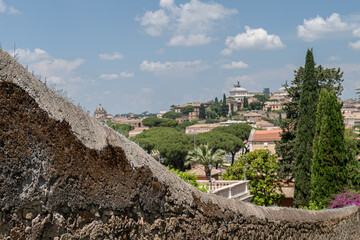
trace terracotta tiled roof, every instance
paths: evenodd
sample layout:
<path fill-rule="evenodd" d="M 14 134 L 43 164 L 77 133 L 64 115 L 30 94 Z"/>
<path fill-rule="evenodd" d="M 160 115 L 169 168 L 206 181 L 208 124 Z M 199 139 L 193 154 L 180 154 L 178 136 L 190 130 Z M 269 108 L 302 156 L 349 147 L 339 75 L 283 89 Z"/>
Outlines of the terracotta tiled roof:
<path fill-rule="evenodd" d="M 282 131 L 281 129 L 276 129 L 278 130 L 256 130 L 253 139 L 253 141 L 279 141 L 281 140 L 281 136 L 280 135 Z"/>

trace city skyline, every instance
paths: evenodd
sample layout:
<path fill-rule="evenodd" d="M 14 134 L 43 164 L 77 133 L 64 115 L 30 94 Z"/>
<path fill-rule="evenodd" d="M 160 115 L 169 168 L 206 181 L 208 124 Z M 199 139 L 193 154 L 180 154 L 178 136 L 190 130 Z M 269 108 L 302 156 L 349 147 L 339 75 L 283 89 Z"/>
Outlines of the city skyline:
<path fill-rule="evenodd" d="M 51 84 L 56 84 L 57 88 L 66 90 L 73 100 L 92 113 L 100 102 L 111 114 L 131 112 L 139 113 L 144 111 L 155 112 L 169 108 L 173 104 L 180 105 L 188 102 L 207 101 L 220 96 L 224 93 L 228 96 L 229 91 L 237 81 L 250 91 L 260 91 L 268 87 L 272 91 L 278 90 L 287 79 L 289 84 L 293 77 L 293 71 L 304 64 L 307 48 L 313 48 L 316 63 L 328 67 L 340 67 L 344 74 L 344 87 L 343 98 L 357 98 L 355 89 L 360 87 L 360 61 L 358 57 L 360 49 L 360 12 L 353 11 L 360 6 L 357 1 L 348 1 L 346 5 L 336 1 L 327 1 L 325 5 L 318 2 L 302 1 L 302 5 L 296 5 L 286 1 L 277 2 L 261 1 L 202 1 L 198 0 L 176 1 L 169 0 L 153 1 L 85 1 L 48 1 L 0 0 L 0 23 L 2 30 L 1 47 L 13 55 L 14 48 L 19 61 L 36 75 Z"/>

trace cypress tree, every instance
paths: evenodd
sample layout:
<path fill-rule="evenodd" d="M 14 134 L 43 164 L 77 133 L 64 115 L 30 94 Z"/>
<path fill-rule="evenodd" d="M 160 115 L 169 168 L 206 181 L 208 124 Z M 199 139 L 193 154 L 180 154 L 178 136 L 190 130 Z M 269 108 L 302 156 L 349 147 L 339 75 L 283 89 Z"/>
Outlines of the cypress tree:
<path fill-rule="evenodd" d="M 341 111 L 342 104 L 338 102 L 336 95 L 334 91 L 329 92 L 325 88 L 321 92 L 317 109 L 316 128 L 313 146 L 313 160 L 311 174 L 311 201 L 315 203 L 318 206 L 325 207 L 329 204 L 328 199 L 345 188 L 347 181 L 347 177 L 346 168 L 347 164 L 345 142 L 344 136 L 345 130 L 344 120 Z"/>
<path fill-rule="evenodd" d="M 226 117 L 229 111 L 229 107 L 226 102 L 226 96 L 227 95 L 223 94 L 223 98 L 221 106 L 221 116 Z"/>
<path fill-rule="evenodd" d="M 199 119 L 206 119 L 206 109 L 203 103 L 201 103 L 199 110 Z"/>
<path fill-rule="evenodd" d="M 249 107 L 248 100 L 245 96 L 244 99 L 243 104 L 243 108 L 248 108 Z"/>
<path fill-rule="evenodd" d="M 308 50 L 307 52 L 304 71 L 304 76 L 301 95 L 300 96 L 299 111 L 297 131 L 295 142 L 295 150 L 296 154 L 295 165 L 295 173 L 294 171 L 295 181 L 294 204 L 296 206 L 309 206 L 311 181 L 311 167 L 313 152 L 312 150 L 314 138 L 316 122 L 316 115 L 319 92 L 319 87 L 315 77 L 315 65 L 312 50 Z"/>

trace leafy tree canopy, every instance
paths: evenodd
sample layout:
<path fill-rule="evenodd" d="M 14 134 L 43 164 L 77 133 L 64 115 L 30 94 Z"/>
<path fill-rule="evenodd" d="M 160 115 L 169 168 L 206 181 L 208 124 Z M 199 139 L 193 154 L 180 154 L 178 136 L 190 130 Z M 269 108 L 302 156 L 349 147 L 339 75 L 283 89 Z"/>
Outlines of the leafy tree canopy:
<path fill-rule="evenodd" d="M 151 128 L 154 127 L 176 127 L 178 124 L 176 120 L 169 118 L 163 118 L 153 117 L 149 117 L 142 120 L 143 125 Z"/>
<path fill-rule="evenodd" d="M 245 150 L 244 140 L 248 139 L 252 127 L 247 124 L 232 124 L 229 126 L 222 126 L 215 128 L 211 131 L 206 133 L 198 134 L 196 138 L 198 143 L 209 144 L 211 148 L 216 149 L 222 149 L 231 154 L 232 156 L 232 165 L 234 162 L 234 158 L 236 153 L 241 150 Z"/>
<path fill-rule="evenodd" d="M 261 110 L 262 104 L 263 103 L 259 102 L 254 101 L 256 102 L 251 102 L 249 105 L 250 109 L 253 110 Z"/>
<path fill-rule="evenodd" d="M 184 114 L 187 114 L 194 111 L 194 107 L 190 105 L 183 107 L 179 110 Z"/>
<path fill-rule="evenodd" d="M 269 100 L 270 96 L 266 95 L 262 95 L 259 94 L 255 95 L 254 94 L 254 99 L 255 97 L 258 101 L 263 103 Z"/>
<path fill-rule="evenodd" d="M 178 113 L 174 111 L 169 111 L 162 115 L 162 118 L 168 118 L 172 119 L 176 120 L 174 119 L 179 118 L 181 117 L 181 113 Z"/>
<path fill-rule="evenodd" d="M 185 158 L 187 154 L 193 147 L 193 137 L 181 132 L 180 132 L 173 128 L 163 127 L 155 127 L 157 128 L 152 128 L 139 134 L 134 138 L 134 142 L 138 142 L 140 146 L 149 152 L 152 150 L 158 150 L 165 161 L 165 165 L 169 165 L 175 168 L 180 170 L 184 170 L 184 164 Z"/>
<path fill-rule="evenodd" d="M 132 126 L 127 124 L 123 124 L 115 123 L 110 121 L 106 121 L 105 123 L 116 131 L 125 136 L 125 137 L 129 137 L 129 131 L 133 130 L 135 128 Z"/>
<path fill-rule="evenodd" d="M 250 181 L 249 188 L 250 186 L 250 193 L 255 196 L 252 201 L 254 204 L 267 206 L 275 204 L 282 198 L 282 194 L 278 193 L 277 189 L 281 190 L 281 189 L 278 183 L 279 180 L 277 176 L 276 169 L 276 155 L 270 155 L 268 150 L 256 150 L 245 155 L 246 163 L 249 167 L 246 171 L 246 179 Z M 228 168 L 222 176 L 223 180 L 243 180 L 244 172 L 244 164 L 241 156 L 239 159 L 235 161 L 234 165 Z"/>
<path fill-rule="evenodd" d="M 142 123 L 143 125 L 151 128 L 152 127 L 158 127 L 162 121 L 163 120 L 157 117 L 149 117 L 144 119 L 143 118 Z"/>

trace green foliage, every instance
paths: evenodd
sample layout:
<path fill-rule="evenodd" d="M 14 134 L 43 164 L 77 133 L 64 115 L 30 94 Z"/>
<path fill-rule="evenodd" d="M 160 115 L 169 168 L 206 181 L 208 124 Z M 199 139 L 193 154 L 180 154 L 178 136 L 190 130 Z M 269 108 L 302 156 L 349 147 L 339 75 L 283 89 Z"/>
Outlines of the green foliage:
<path fill-rule="evenodd" d="M 149 117 L 144 119 L 143 118 L 142 123 L 143 125 L 151 128 L 152 127 L 157 127 L 162 123 L 162 119 L 161 119 L 157 117 Z"/>
<path fill-rule="evenodd" d="M 186 127 L 193 125 L 198 124 L 198 121 L 196 120 L 192 120 L 191 122 L 187 120 L 185 121 L 184 122 L 177 125 L 175 129 L 181 132 L 185 133 Z"/>
<path fill-rule="evenodd" d="M 226 102 L 226 98 L 225 94 L 223 94 L 223 98 L 220 111 L 220 115 L 223 117 L 226 117 L 229 112 L 229 107 Z"/>
<path fill-rule="evenodd" d="M 247 140 L 249 136 L 252 127 L 247 124 L 232 124 L 229 126 L 222 126 L 214 128 L 211 132 L 202 133 L 197 135 L 196 140 L 199 144 L 208 144 L 213 149 L 222 149 L 231 154 L 232 156 L 232 165 L 234 162 L 234 158 L 236 153 L 241 150 L 246 151 L 244 143 L 244 140 Z"/>
<path fill-rule="evenodd" d="M 258 94 L 253 96 L 255 97 L 253 98 L 256 98 L 259 102 L 264 103 L 267 101 L 269 101 L 270 97 L 269 95 L 271 94 L 267 95 L 264 95 Z"/>
<path fill-rule="evenodd" d="M 285 111 L 281 109 L 279 110 L 273 110 L 272 112 L 280 114 L 285 113 Z M 276 100 L 276 99 L 275 98 L 275 100 Z"/>
<path fill-rule="evenodd" d="M 243 108 L 248 108 L 249 107 L 248 98 L 244 97 Z"/>
<path fill-rule="evenodd" d="M 220 123 L 220 120 L 218 119 L 207 118 L 205 122 L 207 124 L 216 123 Z"/>
<path fill-rule="evenodd" d="M 348 177 L 348 181 L 347 185 L 351 188 L 356 190 L 360 190 L 360 162 L 357 157 L 360 153 L 360 151 L 358 145 L 357 134 L 354 133 L 352 129 L 346 129 L 344 139 L 345 137 L 345 144 L 348 163 L 347 166 Z"/>
<path fill-rule="evenodd" d="M 194 111 L 194 107 L 190 105 L 183 107 L 180 109 L 181 113 L 185 114 L 185 115 L 189 114 L 189 113 Z"/>
<path fill-rule="evenodd" d="M 126 124 L 120 124 L 109 121 L 104 122 L 110 127 L 113 129 L 126 137 L 129 137 L 129 131 L 133 130 L 134 128 L 133 126 Z"/>
<path fill-rule="evenodd" d="M 143 118 L 142 122 L 144 126 L 147 126 L 151 128 L 154 127 L 176 127 L 178 124 L 176 120 L 169 118 L 163 118 L 153 117 L 149 117 L 144 119 Z"/>
<path fill-rule="evenodd" d="M 276 126 L 280 126 L 281 122 L 280 124 L 280 119 L 274 119 L 267 117 L 262 117 L 261 119 L 265 121 L 267 121 L 271 123 Z"/>
<path fill-rule="evenodd" d="M 172 119 L 176 120 L 174 119 L 179 118 L 181 117 L 181 113 L 178 113 L 174 111 L 169 111 L 162 115 L 162 118 L 168 118 Z"/>
<path fill-rule="evenodd" d="M 206 186 L 202 185 L 199 184 L 197 180 L 198 180 L 196 175 L 195 177 L 195 174 L 188 173 L 188 171 L 183 172 L 173 168 L 168 168 L 171 172 L 176 174 L 182 179 L 186 182 L 195 187 L 201 191 L 203 192 L 207 192 L 208 190 L 208 188 Z"/>
<path fill-rule="evenodd" d="M 267 206 L 275 204 L 282 198 L 282 194 L 277 193 L 277 187 L 281 192 L 281 188 L 278 182 L 279 180 L 276 171 L 277 170 L 276 163 L 276 155 L 269 155 L 269 150 L 256 150 L 245 155 L 246 159 L 246 163 L 249 167 L 246 171 L 246 179 L 250 181 L 249 188 L 250 186 L 250 193 L 255 196 L 252 201 L 254 204 Z M 235 161 L 234 165 L 228 168 L 222 176 L 223 180 L 243 180 L 243 174 L 244 164 L 241 156 L 239 159 Z"/>
<path fill-rule="evenodd" d="M 316 116 L 317 104 L 319 96 L 319 87 L 315 75 L 315 62 L 314 62 L 312 50 L 308 50 L 306 57 L 304 76 L 301 95 L 300 94 L 299 113 L 295 146 L 296 151 L 295 170 L 295 181 L 294 204 L 296 206 L 308 206 L 310 199 L 310 190 L 311 166 L 313 154 L 312 153 L 312 148 L 314 139 L 316 120 Z"/>
<path fill-rule="evenodd" d="M 134 141 L 139 143 L 139 145 L 149 152 L 152 150 L 158 150 L 165 161 L 165 165 L 169 165 L 175 168 L 180 170 L 184 170 L 184 166 L 185 158 L 189 150 L 193 148 L 193 137 L 181 132 L 180 132 L 173 128 L 159 127 L 155 127 L 157 128 L 152 128 L 137 135 L 134 139 Z"/>
<path fill-rule="evenodd" d="M 327 205 L 323 205 L 319 203 L 315 203 L 315 202 L 310 200 L 309 205 L 310 206 L 300 206 L 298 207 L 299 209 L 310 210 L 316 211 L 326 209 L 327 207 Z"/>
<path fill-rule="evenodd" d="M 202 164 L 204 167 L 205 174 L 207 179 L 210 179 L 210 171 L 209 166 L 210 164 L 214 166 L 222 163 L 225 157 L 225 151 L 220 149 L 216 149 L 216 150 L 212 149 L 207 145 L 200 145 L 193 150 L 189 152 L 186 158 L 187 161 L 186 161 L 185 165 L 189 166 L 195 164 L 195 163 Z"/>
<path fill-rule="evenodd" d="M 330 92 L 325 89 L 323 89 L 320 94 L 316 117 L 316 126 L 313 147 L 313 159 L 311 173 L 311 199 L 316 205 L 325 206 L 329 205 L 328 199 L 335 194 L 344 189 L 347 183 L 347 170 L 346 172 L 347 160 L 345 147 L 344 132 L 345 126 L 343 116 L 341 110 L 342 104 L 338 102 L 336 95 L 334 91 Z"/>
<path fill-rule="evenodd" d="M 215 120 L 217 117 L 218 116 L 216 112 L 212 110 L 211 111 L 207 110 L 206 111 L 206 121 Z M 212 122 L 205 122 L 208 123 L 214 123 Z"/>
<path fill-rule="evenodd" d="M 260 102 L 258 102 L 254 101 L 256 102 L 252 102 L 249 104 L 249 108 L 252 110 L 261 110 L 262 106 L 262 103 Z"/>
<path fill-rule="evenodd" d="M 204 104 L 201 103 L 199 110 L 199 119 L 201 120 L 206 119 L 206 109 L 204 105 Z"/>
<path fill-rule="evenodd" d="M 294 79 L 291 87 L 287 87 L 288 94 L 291 101 L 284 104 L 283 110 L 286 112 L 287 118 L 282 120 L 281 127 L 283 131 L 281 141 L 276 143 L 276 152 L 281 158 L 278 165 L 279 169 L 278 170 L 279 176 L 284 180 L 288 182 L 294 180 L 295 158 L 295 142 L 299 110 L 300 95 L 302 88 L 304 77 L 304 68 L 300 67 L 299 69 L 294 71 Z M 340 69 L 330 68 L 332 69 L 324 68 L 320 65 L 315 68 L 315 74 L 317 85 L 321 88 L 325 88 L 329 90 L 335 88 L 337 96 L 341 95 L 342 90 L 343 74 Z"/>
<path fill-rule="evenodd" d="M 175 110 L 177 106 L 173 104 L 173 105 L 170 106 L 170 111 L 171 111 L 175 112 Z"/>
<path fill-rule="evenodd" d="M 176 120 L 168 118 L 165 118 L 161 119 L 161 124 L 160 122 L 159 127 L 171 127 L 173 128 L 177 126 L 178 124 L 178 122 Z"/>

